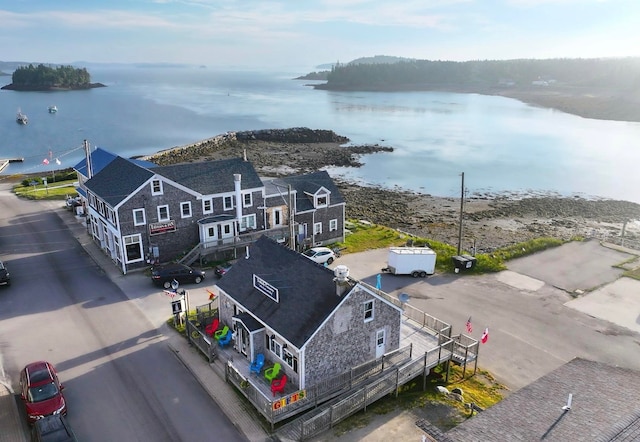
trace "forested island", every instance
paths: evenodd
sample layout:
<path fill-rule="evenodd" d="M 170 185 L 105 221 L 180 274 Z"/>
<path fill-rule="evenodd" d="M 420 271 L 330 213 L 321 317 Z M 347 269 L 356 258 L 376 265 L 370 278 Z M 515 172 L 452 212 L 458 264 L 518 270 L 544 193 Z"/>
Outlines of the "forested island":
<path fill-rule="evenodd" d="M 37 66 L 31 65 L 19 67 L 12 73 L 12 83 L 1 88 L 5 90 L 26 91 L 72 90 L 87 89 L 106 86 L 100 83 L 91 83 L 90 73 L 84 68 L 75 68 L 71 66 L 62 66 L 52 67 L 41 64 Z"/>
<path fill-rule="evenodd" d="M 357 63 L 337 64 L 326 74 L 327 82 L 313 86 L 317 89 L 363 91 L 438 91 L 500 95 L 520 100 L 527 103 L 556 109 L 589 118 L 640 122 L 640 57 L 609 59 L 556 59 L 540 60 L 534 59 L 467 61 L 463 62 L 418 60 L 402 60 L 390 63 L 366 63 L 361 60 Z"/>

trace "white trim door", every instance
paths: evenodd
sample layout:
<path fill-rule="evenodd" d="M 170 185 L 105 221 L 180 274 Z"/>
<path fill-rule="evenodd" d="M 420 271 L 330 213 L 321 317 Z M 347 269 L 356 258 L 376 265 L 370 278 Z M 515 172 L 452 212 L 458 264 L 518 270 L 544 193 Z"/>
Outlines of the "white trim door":
<path fill-rule="evenodd" d="M 233 237 L 234 239 L 235 234 L 234 230 L 235 222 L 230 222 L 226 223 L 222 223 L 221 226 L 221 233 L 220 238 L 223 242 L 224 243 L 229 243 L 233 242 Z"/>
<path fill-rule="evenodd" d="M 273 227 L 278 227 L 283 225 L 282 218 L 283 213 L 281 208 L 275 208 L 273 211 Z"/>
<path fill-rule="evenodd" d="M 217 234 L 218 229 L 218 225 L 215 223 L 210 223 L 212 224 L 207 224 L 202 226 L 203 240 L 202 242 L 205 242 L 216 241 L 218 236 Z"/>
<path fill-rule="evenodd" d="M 381 329 L 376 331 L 376 358 L 379 358 L 383 356 L 385 352 L 385 344 L 386 338 L 384 329 Z"/>

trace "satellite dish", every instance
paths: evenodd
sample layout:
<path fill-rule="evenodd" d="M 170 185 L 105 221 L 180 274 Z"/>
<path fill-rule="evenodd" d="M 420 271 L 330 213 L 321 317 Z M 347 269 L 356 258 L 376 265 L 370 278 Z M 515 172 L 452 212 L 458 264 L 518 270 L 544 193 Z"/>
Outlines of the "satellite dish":
<path fill-rule="evenodd" d="M 399 294 L 398 298 L 400 301 L 400 302 L 404 303 L 408 302 L 408 301 L 410 297 L 407 293 L 403 293 Z"/>

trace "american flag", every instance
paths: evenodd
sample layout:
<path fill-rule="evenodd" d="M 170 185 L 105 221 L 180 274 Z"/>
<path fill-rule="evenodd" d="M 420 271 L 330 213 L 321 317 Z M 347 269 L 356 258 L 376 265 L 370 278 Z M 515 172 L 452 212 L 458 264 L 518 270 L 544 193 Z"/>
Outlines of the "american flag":
<path fill-rule="evenodd" d="M 471 320 L 472 319 L 470 316 L 466 323 L 466 329 L 468 333 L 472 333 L 473 330 Z"/>

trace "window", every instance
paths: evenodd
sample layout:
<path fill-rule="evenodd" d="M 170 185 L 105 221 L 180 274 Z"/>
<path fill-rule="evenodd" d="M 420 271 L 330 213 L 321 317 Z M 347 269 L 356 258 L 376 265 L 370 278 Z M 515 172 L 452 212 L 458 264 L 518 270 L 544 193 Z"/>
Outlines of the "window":
<path fill-rule="evenodd" d="M 213 212 L 213 201 L 210 197 L 209 199 L 202 200 L 203 214 L 209 214 Z"/>
<path fill-rule="evenodd" d="M 160 195 L 163 193 L 163 189 L 162 182 L 161 180 L 156 179 L 151 182 L 152 195 Z"/>
<path fill-rule="evenodd" d="M 146 225 L 145 209 L 134 209 L 133 212 L 134 226 Z"/>
<path fill-rule="evenodd" d="M 333 219 L 329 221 L 329 230 L 330 232 L 335 231 L 338 229 L 338 221 L 337 219 Z"/>
<path fill-rule="evenodd" d="M 167 221 L 170 219 L 169 214 L 169 206 L 167 205 L 157 206 L 158 221 Z"/>
<path fill-rule="evenodd" d="M 191 206 L 191 202 L 182 202 L 181 205 L 181 214 L 182 218 L 190 218 L 192 215 Z"/>
<path fill-rule="evenodd" d="M 322 223 L 320 222 L 318 223 L 314 223 L 314 235 L 317 234 L 321 234 L 322 232 Z"/>
<path fill-rule="evenodd" d="M 364 303 L 364 322 L 369 322 L 373 320 L 374 318 L 374 301 L 372 300 Z"/>
<path fill-rule="evenodd" d="M 298 361 L 297 357 L 293 356 L 290 352 L 283 347 L 282 354 L 283 354 L 282 358 L 286 364 L 292 368 L 295 373 L 299 372 L 298 371 Z"/>
<path fill-rule="evenodd" d="M 124 236 L 123 240 L 125 247 L 125 251 L 126 255 L 125 258 L 127 263 L 142 261 L 143 259 L 141 234 L 135 234 L 137 235 Z"/>
<path fill-rule="evenodd" d="M 241 218 L 241 222 L 240 229 L 242 231 L 249 229 L 255 229 L 256 227 L 256 217 L 255 213 L 250 215 L 244 216 Z"/>
<path fill-rule="evenodd" d="M 327 207 L 328 203 L 328 196 L 325 194 L 321 195 L 317 195 L 315 199 L 315 207 L 318 208 Z"/>
<path fill-rule="evenodd" d="M 243 207 L 249 207 L 253 205 L 252 202 L 252 194 L 250 193 L 247 193 L 243 194 Z"/>
<path fill-rule="evenodd" d="M 278 356 L 280 359 L 282 356 L 282 348 L 279 342 L 277 342 L 274 338 L 270 338 L 269 341 L 269 348 L 271 352 Z"/>
<path fill-rule="evenodd" d="M 233 197 L 231 196 L 227 196 L 223 198 L 223 202 L 224 210 L 232 210 L 234 206 L 233 203 Z"/>

